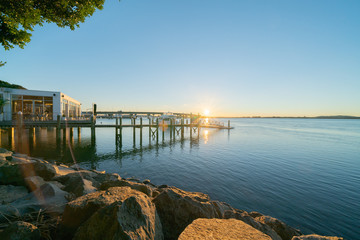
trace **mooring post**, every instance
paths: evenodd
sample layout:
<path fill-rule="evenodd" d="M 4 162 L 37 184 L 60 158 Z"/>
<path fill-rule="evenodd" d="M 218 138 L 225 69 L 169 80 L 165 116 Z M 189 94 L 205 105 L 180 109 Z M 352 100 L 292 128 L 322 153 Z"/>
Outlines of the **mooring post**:
<path fill-rule="evenodd" d="M 165 132 L 165 121 L 163 118 L 162 123 L 162 142 L 164 142 Z"/>
<path fill-rule="evenodd" d="M 119 128 L 120 142 L 120 146 L 122 146 L 122 115 L 119 120 L 120 130 Z"/>
<path fill-rule="evenodd" d="M 190 128 L 190 139 L 192 139 L 192 133 L 193 129 L 192 124 L 192 118 L 190 118 L 190 126 L 189 124 Z"/>
<path fill-rule="evenodd" d="M 63 130 L 63 141 L 66 141 L 66 127 L 64 127 Z"/>
<path fill-rule="evenodd" d="M 159 118 L 157 118 L 156 121 L 156 140 L 158 144 L 158 138 L 159 136 L 158 137 L 159 133 L 158 135 L 159 131 L 158 132 L 159 128 Z"/>
<path fill-rule="evenodd" d="M 22 112 L 18 112 L 17 117 L 17 138 L 18 144 L 16 145 L 20 146 L 21 144 L 22 138 L 21 140 L 22 134 L 23 120 L 23 116 Z"/>
<path fill-rule="evenodd" d="M 77 129 L 78 143 L 82 142 L 81 141 L 81 127 L 78 127 Z"/>
<path fill-rule="evenodd" d="M 8 142 L 11 144 L 12 148 L 13 150 L 15 146 L 14 139 L 14 134 L 15 130 L 14 132 L 14 127 L 10 127 L 8 130 Z"/>
<path fill-rule="evenodd" d="M 140 146 L 142 146 L 142 138 L 143 124 L 143 119 L 141 116 L 140 121 Z"/>
<path fill-rule="evenodd" d="M 115 141 L 117 145 L 119 140 L 118 131 L 118 125 L 119 125 L 118 121 L 118 117 L 116 117 L 115 120 L 116 120 L 115 123 Z"/>
<path fill-rule="evenodd" d="M 96 119 L 96 115 L 92 115 L 91 115 L 90 119 L 91 123 L 91 138 L 94 143 L 95 140 L 95 127 Z M 94 104 L 94 114 L 96 113 L 96 104 Z"/>
<path fill-rule="evenodd" d="M 29 130 L 29 136 L 31 136 L 31 137 L 35 135 L 35 127 L 30 127 Z"/>
<path fill-rule="evenodd" d="M 182 115 L 181 124 L 181 138 L 183 141 L 184 135 L 184 118 Z"/>
<path fill-rule="evenodd" d="M 70 127 L 69 130 L 69 134 L 70 140 L 72 143 L 73 139 L 73 127 Z"/>
<path fill-rule="evenodd" d="M 228 120 L 228 127 L 230 130 L 230 120 Z"/>
<path fill-rule="evenodd" d="M 172 124 L 173 124 L 172 121 L 174 120 L 170 119 L 169 126 L 169 128 L 170 132 L 169 130 L 170 134 L 170 143 L 172 139 L 172 127 L 173 129 Z"/>
<path fill-rule="evenodd" d="M 152 130 L 151 127 L 151 118 L 149 115 L 149 144 L 151 141 Z"/>
<path fill-rule="evenodd" d="M 135 147 L 136 139 L 135 138 L 136 132 L 135 128 L 136 124 L 135 118 L 132 118 L 133 132 L 133 144 Z"/>
<path fill-rule="evenodd" d="M 56 132 L 56 138 L 59 139 L 60 139 L 60 135 L 61 121 L 61 116 L 59 115 L 57 115 L 57 119 Z"/>
<path fill-rule="evenodd" d="M 173 124 L 174 122 L 173 126 L 174 124 L 173 131 L 173 138 L 175 142 L 176 134 L 176 119 L 173 119 Z"/>

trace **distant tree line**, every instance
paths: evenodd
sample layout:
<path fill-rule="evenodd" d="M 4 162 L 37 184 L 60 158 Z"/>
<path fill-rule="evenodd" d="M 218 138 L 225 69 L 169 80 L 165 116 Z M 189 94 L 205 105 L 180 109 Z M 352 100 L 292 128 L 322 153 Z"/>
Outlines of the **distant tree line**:
<path fill-rule="evenodd" d="M 22 86 L 16 84 L 12 84 L 5 81 L 0 80 L 0 88 L 7 88 L 22 89 L 27 89 Z"/>

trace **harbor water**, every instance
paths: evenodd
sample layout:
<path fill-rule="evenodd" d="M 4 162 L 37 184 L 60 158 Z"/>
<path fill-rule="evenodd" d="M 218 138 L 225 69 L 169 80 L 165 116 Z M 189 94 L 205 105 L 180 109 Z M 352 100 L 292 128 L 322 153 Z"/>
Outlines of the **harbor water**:
<path fill-rule="evenodd" d="M 190 140 L 189 129 L 185 129 L 185 136 L 182 140 L 179 134 L 174 140 L 170 140 L 169 129 L 165 129 L 164 141 L 160 132 L 158 141 L 148 136 L 148 130 L 144 127 L 142 144 L 139 138 L 139 129 L 136 129 L 136 138 L 133 142 L 133 128 L 123 128 L 123 146 L 116 145 L 114 128 L 96 128 L 95 140 L 91 138 L 91 129 L 82 128 L 79 135 L 75 128 L 73 136 L 65 141 L 56 141 L 56 129 L 38 128 L 32 138 L 23 133 L 22 138 L 27 139 L 26 146 L 19 146 L 8 138 L 6 133 L 1 135 L 1 143 L 2 147 L 44 159 L 71 164 L 75 161 L 84 168 L 102 170 L 108 172 L 119 173 L 121 177 L 134 177 L 140 179 L 150 179 L 152 183 L 172 185 L 188 191 L 197 191 L 207 193 L 212 199 L 226 202 L 237 208 L 249 211 L 256 211 L 279 219 L 305 233 L 312 233 L 341 236 L 347 239 L 360 239 L 360 120 L 320 119 L 288 119 L 241 118 L 231 119 L 232 130 L 207 129 L 202 128 L 199 135 L 195 132 Z M 97 119 L 97 125 L 115 123 L 114 119 Z M 69 146 L 74 151 L 75 160 L 71 157 Z M 227 124 L 228 119 L 217 119 Z"/>

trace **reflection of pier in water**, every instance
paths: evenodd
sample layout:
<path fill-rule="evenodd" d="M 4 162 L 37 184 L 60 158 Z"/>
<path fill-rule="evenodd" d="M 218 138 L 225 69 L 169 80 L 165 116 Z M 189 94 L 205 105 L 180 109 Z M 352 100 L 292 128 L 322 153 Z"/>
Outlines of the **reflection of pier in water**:
<path fill-rule="evenodd" d="M 3 140 L 8 139 L 8 142 L 3 141 L 3 146 L 12 150 L 32 156 L 41 156 L 46 159 L 59 161 L 65 163 L 72 164 L 73 160 L 70 150 L 70 146 L 75 154 L 75 159 L 81 163 L 89 163 L 92 168 L 96 168 L 97 162 L 108 159 L 118 160 L 121 167 L 123 157 L 134 156 L 138 156 L 141 160 L 144 153 L 155 152 L 157 155 L 159 150 L 179 146 L 183 149 L 188 147 L 193 148 L 198 148 L 200 143 L 200 131 L 187 129 L 181 133 L 181 129 L 175 130 L 170 127 L 159 127 L 158 134 L 151 133 L 149 139 L 145 131 L 145 137 L 142 142 L 138 137 L 132 144 L 121 145 L 115 140 L 114 149 L 104 154 L 99 154 L 97 144 L 96 134 L 90 134 L 90 131 L 84 131 L 82 135 L 82 128 L 71 128 L 63 129 L 58 136 L 56 128 L 42 128 L 41 127 L 28 129 L 22 128 L 12 128 L 3 134 Z M 132 131 L 124 132 L 124 137 L 131 139 Z M 203 130 L 204 139 L 206 143 L 208 130 Z M 102 129 L 97 129 L 96 133 L 101 134 Z M 219 131 L 210 131 L 214 133 Z M 8 136 L 5 135 L 8 131 Z"/>

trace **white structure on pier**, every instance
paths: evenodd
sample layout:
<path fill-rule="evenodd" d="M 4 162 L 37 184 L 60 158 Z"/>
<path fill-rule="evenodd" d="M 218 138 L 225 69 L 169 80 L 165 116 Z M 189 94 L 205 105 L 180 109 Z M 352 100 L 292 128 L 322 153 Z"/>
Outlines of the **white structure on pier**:
<path fill-rule="evenodd" d="M 81 116 L 81 103 L 78 101 L 60 92 L 31 90 L 8 88 L 0 88 L 0 98 L 3 103 L 0 107 L 0 121 L 8 121 L 16 119 L 17 113 L 22 112 L 24 120 L 31 120 L 35 121 L 48 120 L 56 120 L 58 115 L 69 118 L 74 118 L 75 119 Z"/>

